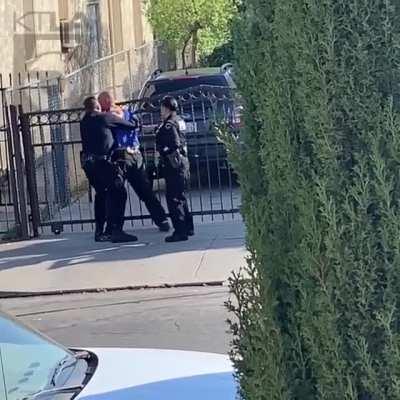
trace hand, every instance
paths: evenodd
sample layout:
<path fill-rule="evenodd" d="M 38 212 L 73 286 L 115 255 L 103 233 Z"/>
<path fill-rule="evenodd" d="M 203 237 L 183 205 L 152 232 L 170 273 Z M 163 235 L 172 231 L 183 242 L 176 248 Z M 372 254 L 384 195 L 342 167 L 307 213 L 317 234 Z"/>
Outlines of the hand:
<path fill-rule="evenodd" d="M 111 112 L 115 115 L 121 118 L 123 118 L 124 114 L 123 110 L 122 108 L 118 106 L 114 106 L 113 108 L 112 106 Z"/>

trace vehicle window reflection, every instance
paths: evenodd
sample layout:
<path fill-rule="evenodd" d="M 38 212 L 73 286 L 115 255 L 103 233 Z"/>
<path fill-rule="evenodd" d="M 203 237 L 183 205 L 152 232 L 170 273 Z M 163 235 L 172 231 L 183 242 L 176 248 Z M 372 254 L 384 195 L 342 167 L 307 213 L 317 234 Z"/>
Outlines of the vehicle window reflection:
<path fill-rule="evenodd" d="M 5 383 L 5 379 L 3 367 L 3 360 L 1 348 L 1 344 L 0 346 L 0 397 L 1 399 L 5 399 L 7 400 L 6 389 Z"/>
<path fill-rule="evenodd" d="M 59 363 L 63 360 L 69 357 L 73 357 L 69 352 L 30 330 L 20 325 L 15 321 L 0 314 L 0 346 L 3 371 L 3 385 L 7 395 L 4 399 L 11 400 L 18 400 L 51 386 L 51 377 Z"/>

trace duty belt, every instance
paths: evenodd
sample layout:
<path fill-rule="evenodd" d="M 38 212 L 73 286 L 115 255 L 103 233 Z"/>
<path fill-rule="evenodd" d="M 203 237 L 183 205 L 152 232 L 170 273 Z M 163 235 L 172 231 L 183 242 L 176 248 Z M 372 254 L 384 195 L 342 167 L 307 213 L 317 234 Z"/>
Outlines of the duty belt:
<path fill-rule="evenodd" d="M 106 155 L 84 154 L 86 153 L 81 152 L 81 161 L 82 165 L 83 165 L 88 162 L 101 161 L 108 161 L 110 160 L 110 156 Z"/>
<path fill-rule="evenodd" d="M 140 152 L 140 148 L 138 146 L 136 147 L 119 147 L 114 149 L 113 154 L 114 152 L 118 152 L 127 151 L 129 153 L 135 153 Z"/>

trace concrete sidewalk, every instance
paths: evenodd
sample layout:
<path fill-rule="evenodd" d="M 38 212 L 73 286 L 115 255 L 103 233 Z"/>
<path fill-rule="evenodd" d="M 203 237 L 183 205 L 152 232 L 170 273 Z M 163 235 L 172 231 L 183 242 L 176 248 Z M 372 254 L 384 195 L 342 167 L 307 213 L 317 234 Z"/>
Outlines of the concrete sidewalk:
<path fill-rule="evenodd" d="M 244 226 L 240 220 L 199 224 L 196 227 L 196 236 L 185 242 L 170 244 L 163 243 L 165 235 L 161 234 L 153 227 L 134 231 L 139 237 L 139 243 L 120 245 L 106 243 L 95 243 L 92 238 L 92 233 L 78 233 L 46 236 L 36 240 L 0 245 L 0 292 L 20 292 L 37 293 L 63 291 L 79 291 L 97 289 L 106 289 L 130 287 L 154 286 L 226 281 L 233 270 L 237 270 L 244 265 L 245 250 L 244 245 Z"/>

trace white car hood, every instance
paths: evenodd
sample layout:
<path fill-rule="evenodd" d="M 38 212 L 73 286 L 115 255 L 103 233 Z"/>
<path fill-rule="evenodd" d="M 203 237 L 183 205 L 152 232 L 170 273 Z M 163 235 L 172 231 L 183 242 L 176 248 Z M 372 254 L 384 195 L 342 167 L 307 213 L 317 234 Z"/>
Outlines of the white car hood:
<path fill-rule="evenodd" d="M 163 350 L 123 349 L 88 349 L 98 356 L 98 367 L 93 377 L 77 399 L 82 400 L 203 400 L 234 400 L 236 396 L 236 389 L 232 371 L 232 366 L 227 356 L 204 353 Z"/>

